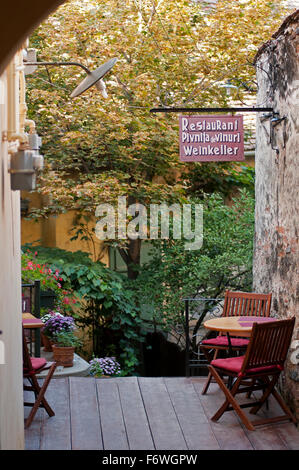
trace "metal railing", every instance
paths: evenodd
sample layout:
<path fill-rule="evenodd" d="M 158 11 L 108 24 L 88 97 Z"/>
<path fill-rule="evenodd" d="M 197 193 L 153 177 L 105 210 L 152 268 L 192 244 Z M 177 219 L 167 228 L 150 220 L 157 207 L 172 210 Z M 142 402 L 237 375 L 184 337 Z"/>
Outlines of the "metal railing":
<path fill-rule="evenodd" d="M 199 344 L 205 333 L 201 330 L 203 321 L 206 316 L 215 317 L 220 316 L 222 312 L 222 306 L 223 298 L 190 297 L 190 298 L 183 298 L 185 308 L 184 309 L 185 333 L 185 371 L 186 377 L 193 375 L 205 375 L 207 363 L 205 356 L 200 351 Z"/>
<path fill-rule="evenodd" d="M 30 313 L 34 313 L 35 318 L 40 318 L 40 280 L 36 280 L 31 284 L 22 283 L 22 293 L 24 289 L 28 289 L 30 293 L 29 292 L 30 298 Z M 40 357 L 40 353 L 41 341 L 40 332 L 39 328 L 33 330 L 35 331 L 30 330 L 30 336 L 31 340 L 30 347 L 30 353 L 32 354 L 32 335 L 34 332 L 34 349 L 35 357 Z M 23 304 L 22 305 L 22 311 L 24 311 Z"/>

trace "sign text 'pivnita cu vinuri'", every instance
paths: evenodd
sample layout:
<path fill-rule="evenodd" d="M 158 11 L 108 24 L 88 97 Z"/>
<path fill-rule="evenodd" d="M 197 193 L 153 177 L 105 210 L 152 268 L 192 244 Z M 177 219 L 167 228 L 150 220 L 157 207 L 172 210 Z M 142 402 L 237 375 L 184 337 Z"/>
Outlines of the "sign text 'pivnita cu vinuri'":
<path fill-rule="evenodd" d="M 179 120 L 180 136 L 180 160 L 189 162 L 196 161 L 204 162 L 215 161 L 241 161 L 245 160 L 244 153 L 244 140 L 243 119 L 243 115 L 233 116 L 213 116 L 180 116 Z"/>

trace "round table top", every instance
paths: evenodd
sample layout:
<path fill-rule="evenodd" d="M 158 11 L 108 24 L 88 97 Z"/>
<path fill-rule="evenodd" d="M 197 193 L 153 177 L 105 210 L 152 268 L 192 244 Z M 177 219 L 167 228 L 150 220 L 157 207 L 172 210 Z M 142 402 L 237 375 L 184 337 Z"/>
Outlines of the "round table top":
<path fill-rule="evenodd" d="M 275 321 L 278 319 L 271 317 L 242 316 L 230 316 L 226 317 L 219 317 L 210 319 L 204 322 L 204 327 L 211 330 L 214 330 L 225 333 L 230 333 L 239 336 L 250 336 L 253 324 L 253 323 L 258 322 L 258 323 L 265 322 Z"/>

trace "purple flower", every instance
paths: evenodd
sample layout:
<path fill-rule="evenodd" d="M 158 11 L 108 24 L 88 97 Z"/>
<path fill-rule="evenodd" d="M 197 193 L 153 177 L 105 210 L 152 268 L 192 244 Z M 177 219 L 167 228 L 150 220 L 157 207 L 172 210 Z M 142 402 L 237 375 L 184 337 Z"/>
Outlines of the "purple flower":
<path fill-rule="evenodd" d="M 72 331 L 76 329 L 76 326 L 73 318 L 71 317 L 66 317 L 57 315 L 53 316 L 47 320 L 43 329 L 43 333 L 48 336 L 51 337 L 55 336 L 58 332 L 67 332 Z"/>
<path fill-rule="evenodd" d="M 91 365 L 90 371 L 91 375 L 94 375 L 98 376 L 103 375 L 107 375 L 111 376 L 114 375 L 118 375 L 121 373 L 121 369 L 119 364 L 114 357 L 105 357 L 103 358 L 94 358 L 89 362 Z"/>

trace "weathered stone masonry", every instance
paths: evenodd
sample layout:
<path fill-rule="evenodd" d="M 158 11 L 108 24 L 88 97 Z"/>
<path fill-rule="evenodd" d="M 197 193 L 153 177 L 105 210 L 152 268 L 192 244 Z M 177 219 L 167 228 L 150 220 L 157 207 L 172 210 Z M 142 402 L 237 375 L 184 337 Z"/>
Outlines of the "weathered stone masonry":
<path fill-rule="evenodd" d="M 282 318 L 296 316 L 297 318 L 291 353 L 284 376 L 287 399 L 299 419 L 299 340 L 299 310 L 299 199 L 299 32 L 299 9 L 287 18 L 271 39 L 261 47 L 256 56 L 255 63 L 259 90 L 257 100 L 259 106 L 272 106 L 283 120 L 271 127 L 271 118 L 258 113 L 257 118 L 256 147 L 256 222 L 254 264 L 254 290 L 258 292 L 273 292 L 272 312 Z"/>

